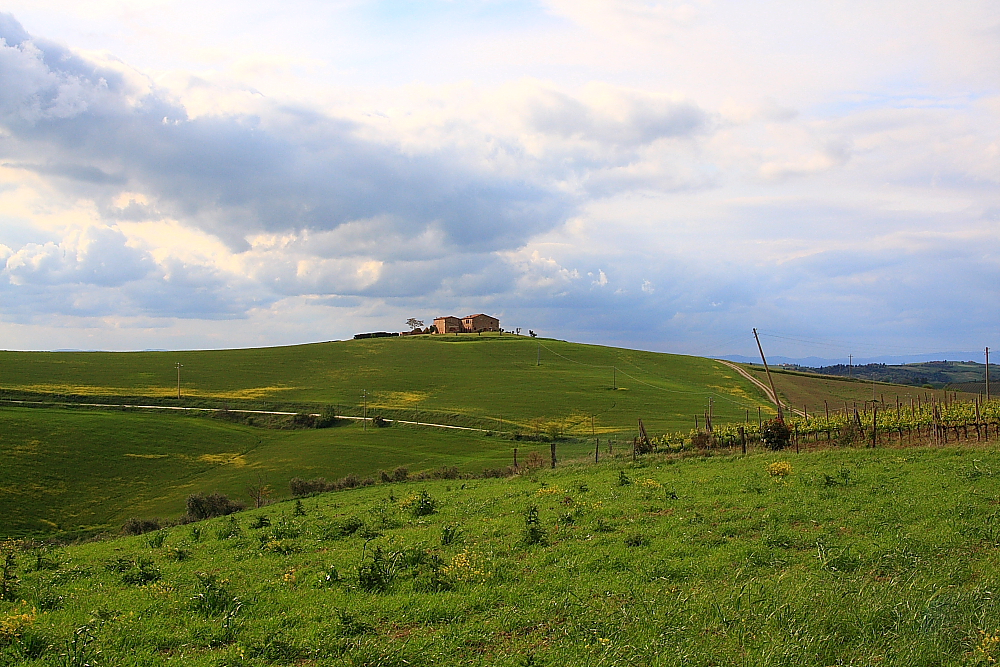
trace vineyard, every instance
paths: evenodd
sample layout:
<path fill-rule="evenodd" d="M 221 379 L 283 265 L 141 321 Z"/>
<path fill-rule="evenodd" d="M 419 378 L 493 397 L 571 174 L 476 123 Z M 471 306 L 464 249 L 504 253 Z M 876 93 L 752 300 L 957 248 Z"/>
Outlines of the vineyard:
<path fill-rule="evenodd" d="M 841 444 L 865 443 L 870 446 L 894 444 L 940 444 L 973 438 L 978 442 L 1000 437 L 1000 401 L 968 400 L 949 399 L 914 400 L 908 405 L 898 402 L 889 405 L 881 401 L 867 401 L 861 404 L 848 405 L 831 411 L 828 407 L 820 414 L 810 415 L 804 411 L 799 414 L 787 415 L 784 421 L 790 432 L 789 444 L 797 447 L 812 442 L 834 442 Z M 703 429 L 696 428 L 686 433 L 674 432 L 650 439 L 649 447 L 659 450 L 676 451 L 704 448 L 743 448 L 765 444 L 767 438 L 761 435 L 769 423 L 758 413 L 756 420 L 751 420 L 748 412 L 746 421 L 714 425 L 708 419 Z"/>

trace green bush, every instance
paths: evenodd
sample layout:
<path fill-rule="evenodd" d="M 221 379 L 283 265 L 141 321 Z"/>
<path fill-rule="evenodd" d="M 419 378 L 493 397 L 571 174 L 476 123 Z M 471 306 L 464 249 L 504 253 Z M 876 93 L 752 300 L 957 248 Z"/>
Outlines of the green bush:
<path fill-rule="evenodd" d="M 775 451 L 784 449 L 789 446 L 791 437 L 791 430 L 782 420 L 775 418 L 764 423 L 761 428 L 760 435 L 762 443 L 768 448 Z"/>
<path fill-rule="evenodd" d="M 195 521 L 232 514 L 243 510 L 246 506 L 241 502 L 232 500 L 220 493 L 214 493 L 207 495 L 203 493 L 196 493 L 188 496 L 186 503 L 186 520 Z"/>

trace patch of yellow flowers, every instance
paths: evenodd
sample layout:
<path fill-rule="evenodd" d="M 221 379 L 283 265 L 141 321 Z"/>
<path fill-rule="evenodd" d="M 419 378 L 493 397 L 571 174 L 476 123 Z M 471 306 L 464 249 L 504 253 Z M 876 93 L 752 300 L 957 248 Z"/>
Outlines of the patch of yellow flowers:
<path fill-rule="evenodd" d="M 441 568 L 441 572 L 446 575 L 457 581 L 468 581 L 483 578 L 485 574 L 480 565 L 475 561 L 479 560 L 466 549 L 455 556 L 450 564 Z"/>
<path fill-rule="evenodd" d="M 976 664 L 986 663 L 987 664 L 995 664 L 997 660 L 998 649 L 1000 649 L 1000 631 L 992 633 L 980 631 L 980 640 L 975 651 Z"/>
<path fill-rule="evenodd" d="M 538 496 L 557 495 L 561 495 L 566 492 L 557 486 L 551 486 L 549 487 L 543 487 L 538 489 L 536 493 Z"/>
<path fill-rule="evenodd" d="M 786 461 L 778 461 L 770 464 L 766 467 L 768 474 L 772 477 L 781 478 L 786 477 L 791 474 L 793 470 L 791 464 Z"/>
<path fill-rule="evenodd" d="M 640 482 L 639 485 L 645 488 L 652 489 L 657 489 L 662 488 L 662 484 L 655 480 L 651 479 L 645 479 Z"/>
<path fill-rule="evenodd" d="M 0 646 L 8 643 L 21 636 L 31 625 L 35 621 L 37 614 L 36 610 L 32 609 L 31 613 L 26 613 L 0 616 Z"/>

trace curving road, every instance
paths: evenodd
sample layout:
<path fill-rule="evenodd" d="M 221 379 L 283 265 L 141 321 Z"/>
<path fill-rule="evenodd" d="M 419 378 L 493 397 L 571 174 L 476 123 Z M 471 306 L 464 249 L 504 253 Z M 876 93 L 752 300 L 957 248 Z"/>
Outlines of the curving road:
<path fill-rule="evenodd" d="M 772 392 L 770 387 L 756 378 L 745 369 L 730 361 L 719 359 L 714 360 L 734 370 L 762 390 L 771 401 L 777 405 L 779 405 L 777 397 Z M 782 404 L 781 407 L 799 416 L 805 416 L 804 412 L 787 405 Z"/>

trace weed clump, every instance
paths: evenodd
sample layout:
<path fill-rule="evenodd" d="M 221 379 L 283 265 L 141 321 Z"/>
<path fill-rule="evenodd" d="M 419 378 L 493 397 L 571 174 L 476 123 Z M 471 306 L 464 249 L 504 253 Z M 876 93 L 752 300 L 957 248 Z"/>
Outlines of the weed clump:
<path fill-rule="evenodd" d="M 387 592 L 391 587 L 397 575 L 399 553 L 388 555 L 379 546 L 373 550 L 370 560 L 358 565 L 357 571 L 359 588 L 367 592 Z"/>
<path fill-rule="evenodd" d="M 409 509 L 414 517 L 421 517 L 436 513 L 437 501 L 424 490 L 419 495 L 415 495 L 406 500 L 402 505 L 404 509 Z"/>
<path fill-rule="evenodd" d="M 547 539 L 546 533 L 540 522 L 537 506 L 532 505 L 527 510 L 525 516 L 525 526 L 524 543 L 527 545 L 542 545 L 546 543 Z"/>
<path fill-rule="evenodd" d="M 196 572 L 195 576 L 197 580 L 198 592 L 189 599 L 189 605 L 192 610 L 205 616 L 214 616 L 238 610 L 241 605 L 239 599 L 232 594 L 228 588 L 229 581 L 225 579 L 219 579 L 217 575 L 205 572 Z"/>
<path fill-rule="evenodd" d="M 0 544 L 0 600 L 13 601 L 17 599 L 18 586 L 19 580 L 15 573 L 16 561 L 16 545 L 13 541 L 9 540 Z"/>

